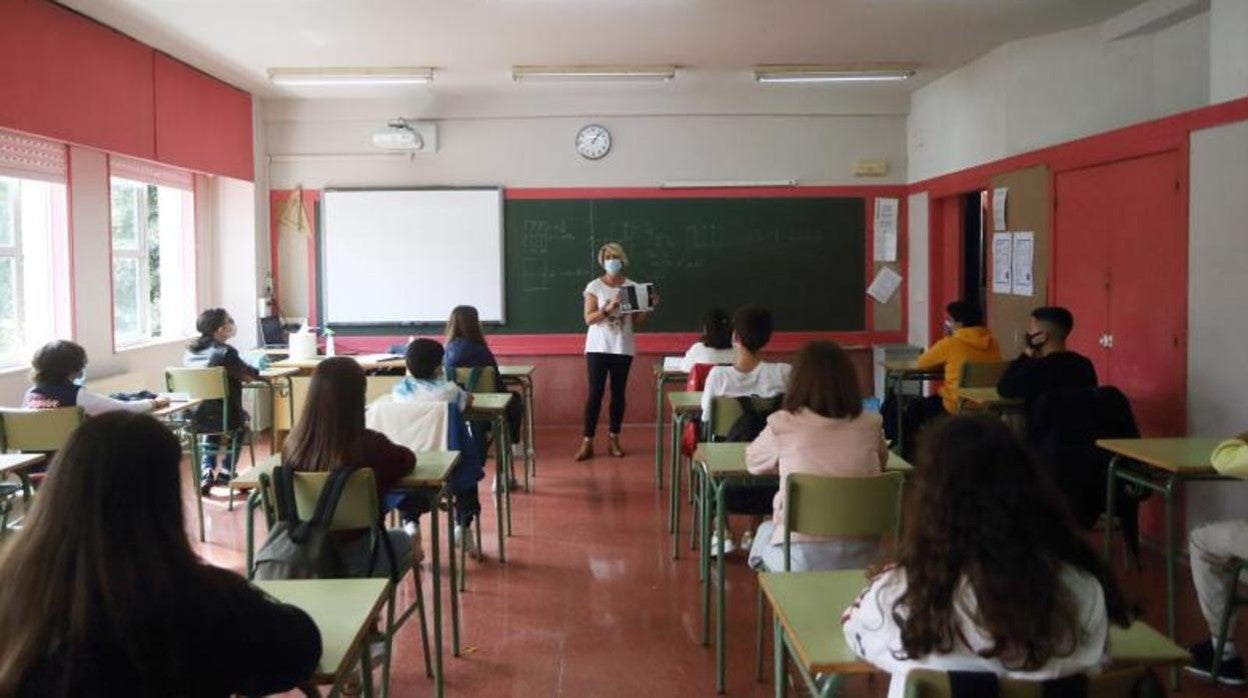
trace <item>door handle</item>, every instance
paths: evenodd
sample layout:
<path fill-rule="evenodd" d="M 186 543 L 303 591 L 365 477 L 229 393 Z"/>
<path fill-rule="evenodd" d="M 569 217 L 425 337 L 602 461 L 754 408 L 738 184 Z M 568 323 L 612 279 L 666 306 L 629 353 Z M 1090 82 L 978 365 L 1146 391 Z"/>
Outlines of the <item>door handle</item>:
<path fill-rule="evenodd" d="M 1103 348 L 1108 348 L 1108 335 L 1102 334 L 1098 340 L 1098 344 Z"/>
<path fill-rule="evenodd" d="M 1106 335 L 1106 347 L 1112 349 L 1114 346 L 1114 336 L 1111 334 Z"/>

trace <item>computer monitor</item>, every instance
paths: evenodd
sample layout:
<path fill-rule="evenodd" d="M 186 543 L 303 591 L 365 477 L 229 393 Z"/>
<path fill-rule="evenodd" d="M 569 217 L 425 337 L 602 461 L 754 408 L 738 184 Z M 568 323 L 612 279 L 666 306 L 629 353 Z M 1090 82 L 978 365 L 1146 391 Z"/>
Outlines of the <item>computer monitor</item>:
<path fill-rule="evenodd" d="M 286 348 L 288 345 L 287 335 L 280 318 L 276 317 L 264 317 L 259 319 L 259 330 L 261 344 L 265 348 Z"/>

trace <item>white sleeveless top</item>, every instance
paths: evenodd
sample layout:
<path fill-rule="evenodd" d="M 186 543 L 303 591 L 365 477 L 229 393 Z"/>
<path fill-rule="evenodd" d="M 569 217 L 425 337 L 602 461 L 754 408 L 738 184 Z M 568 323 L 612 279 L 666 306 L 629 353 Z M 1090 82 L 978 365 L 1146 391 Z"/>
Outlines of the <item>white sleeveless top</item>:
<path fill-rule="evenodd" d="M 585 353 L 605 353 L 631 356 L 635 354 L 634 334 L 631 314 L 622 313 L 617 310 L 614 314 L 588 327 L 585 348 Z M 600 276 L 590 282 L 584 290 L 584 295 L 596 297 L 600 310 L 608 301 L 617 298 L 620 287 L 635 285 L 633 281 L 627 280 L 619 287 L 612 287 L 603 282 Z"/>

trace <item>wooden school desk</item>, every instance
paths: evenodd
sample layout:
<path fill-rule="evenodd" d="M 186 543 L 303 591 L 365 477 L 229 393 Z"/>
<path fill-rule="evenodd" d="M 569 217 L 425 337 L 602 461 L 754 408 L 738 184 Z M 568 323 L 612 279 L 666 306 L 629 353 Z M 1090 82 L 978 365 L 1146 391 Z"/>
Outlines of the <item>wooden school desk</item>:
<path fill-rule="evenodd" d="M 199 406 L 205 400 L 199 399 L 172 401 L 164 407 L 152 411 L 149 414 L 157 419 L 167 421 L 174 417 Z"/>
<path fill-rule="evenodd" d="M 688 379 L 688 373 L 679 368 L 681 359 L 677 357 L 666 357 L 663 362 L 654 366 L 654 372 L 656 384 L 656 419 L 655 470 L 656 488 L 662 489 L 662 476 L 664 439 L 663 435 L 664 427 L 664 406 L 663 402 L 664 386 L 669 383 L 685 383 Z"/>
<path fill-rule="evenodd" d="M 406 367 L 404 357 L 388 358 L 365 358 L 342 354 L 351 358 L 355 358 L 364 371 L 393 370 L 403 371 Z M 274 362 L 270 366 L 274 368 L 296 368 L 302 371 L 312 371 L 328 357 L 319 355 L 308 359 L 293 359 L 289 358 Z"/>
<path fill-rule="evenodd" d="M 672 536 L 673 558 L 679 559 L 681 474 L 682 455 L 680 449 L 681 437 L 687 423 L 694 422 L 700 418 L 702 392 L 693 392 L 678 391 L 667 393 L 672 413 L 670 476 L 669 530 Z"/>
<path fill-rule="evenodd" d="M 0 457 L 0 479 L 5 479 L 10 474 L 16 475 L 21 483 L 23 502 L 29 503 L 32 490 L 28 470 L 46 461 L 46 453 L 2 453 Z M 6 533 L 0 530 L 0 535 Z"/>
<path fill-rule="evenodd" d="M 372 675 L 368 636 L 386 601 L 389 582 L 386 578 L 360 579 L 290 580 L 254 582 L 255 586 L 280 602 L 298 607 L 310 616 L 321 635 L 322 654 L 314 675 L 309 679 L 312 685 L 330 683 L 330 697 L 340 696 L 345 680 L 352 676 L 357 662 L 368 669 L 363 671 L 366 695 L 372 695 Z M 388 676 L 382 676 L 383 685 L 388 684 Z"/>
<path fill-rule="evenodd" d="M 996 388 L 992 387 L 966 388 L 958 387 L 955 392 L 959 413 L 967 408 L 982 410 L 1000 414 L 1020 413 L 1024 410 L 1025 404 L 1023 400 L 1016 398 L 1007 398 L 1000 395 Z"/>
<path fill-rule="evenodd" d="M 260 371 L 260 380 L 245 381 L 241 387 L 246 390 L 265 390 L 269 392 L 270 412 L 270 454 L 276 453 L 278 443 L 278 421 L 276 417 L 276 412 L 279 406 L 278 397 L 285 398 L 283 403 L 289 412 L 289 419 L 288 424 L 293 424 L 294 420 L 293 411 L 293 402 L 290 398 L 293 391 L 291 377 L 300 373 L 301 369 L 291 366 L 286 367 L 267 368 Z"/>
<path fill-rule="evenodd" d="M 1214 438 L 1144 438 L 1140 439 L 1104 439 L 1095 441 L 1097 446 L 1113 454 L 1108 467 L 1107 484 L 1106 521 L 1112 522 L 1115 502 L 1115 480 L 1119 479 L 1161 494 L 1164 505 L 1164 540 L 1166 595 L 1167 635 L 1174 640 L 1176 629 L 1176 554 L 1174 503 L 1174 490 L 1177 483 L 1184 480 L 1205 480 L 1226 479 L 1211 466 L 1211 455 L 1221 440 Z M 1112 552 L 1112 526 L 1108 526 L 1104 538 L 1104 552 L 1108 561 Z"/>
<path fill-rule="evenodd" d="M 446 504 L 448 568 L 451 581 L 452 651 L 454 656 L 460 655 L 460 636 L 457 558 L 453 534 L 454 522 L 454 494 L 449 485 L 449 479 L 460 458 L 460 451 L 426 451 L 417 454 L 417 465 L 413 472 L 399 480 L 395 488 L 412 490 L 427 497 L 430 505 L 432 592 L 434 651 L 434 679 L 435 695 L 442 695 L 443 671 L 441 584 L 439 504 Z M 236 490 L 249 490 L 245 523 L 246 551 L 246 576 L 250 579 L 253 573 L 254 557 L 254 513 L 261 503 L 260 474 L 270 472 L 280 461 L 280 456 L 273 456 L 257 466 L 240 473 L 229 485 Z"/>
<path fill-rule="evenodd" d="M 512 535 L 511 514 L 511 456 L 509 427 L 506 417 L 506 406 L 511 397 L 509 393 L 472 393 L 472 403 L 463 415 L 466 420 L 481 419 L 491 421 L 495 448 L 496 479 L 498 490 L 495 496 L 499 562 L 505 562 L 505 537 Z"/>
<path fill-rule="evenodd" d="M 944 378 L 944 365 L 927 368 L 919 368 L 915 360 L 885 360 L 879 364 L 885 371 L 885 393 L 892 392 L 895 397 L 897 429 L 896 450 L 899 454 L 904 452 L 904 437 L 903 418 L 906 398 L 904 390 L 906 381 L 914 381 L 921 395 L 924 381 Z"/>
<path fill-rule="evenodd" d="M 841 615 L 856 599 L 868 582 L 864 569 L 793 573 L 759 573 L 759 583 L 773 611 L 775 696 L 782 697 L 787 679 L 783 672 L 786 658 L 793 659 L 810 693 L 819 696 L 832 695 L 846 675 L 873 673 L 879 671 L 858 657 L 845 641 L 841 625 Z M 1109 654 L 1115 665 L 1172 665 L 1187 662 L 1191 658 L 1186 651 L 1146 624 L 1138 621 L 1126 630 L 1110 625 Z M 814 677 L 820 674 L 832 675 L 818 685 Z"/>
<path fill-rule="evenodd" d="M 716 643 L 716 686 L 719 693 L 724 692 L 725 670 L 725 622 L 724 543 L 726 514 L 724 500 L 725 487 L 731 483 L 752 483 L 756 484 L 779 483 L 778 475 L 753 475 L 746 469 L 745 456 L 746 443 L 700 443 L 694 457 L 702 471 L 702 532 L 700 545 L 703 593 L 702 604 L 702 645 L 709 642 L 710 601 L 712 583 L 715 588 Z M 891 452 L 884 471 L 912 472 L 912 466 L 898 455 Z M 715 510 L 715 529 L 718 533 L 715 553 L 716 563 L 714 574 L 710 568 L 710 551 L 711 531 L 710 510 L 713 505 Z"/>
<path fill-rule="evenodd" d="M 525 490 L 530 491 L 530 477 L 536 477 L 536 465 L 534 431 L 534 393 L 532 377 L 536 367 L 532 365 L 500 365 L 499 370 L 499 377 L 504 385 L 514 384 L 520 386 L 524 409 L 524 417 L 522 427 L 522 436 L 525 459 Z"/>

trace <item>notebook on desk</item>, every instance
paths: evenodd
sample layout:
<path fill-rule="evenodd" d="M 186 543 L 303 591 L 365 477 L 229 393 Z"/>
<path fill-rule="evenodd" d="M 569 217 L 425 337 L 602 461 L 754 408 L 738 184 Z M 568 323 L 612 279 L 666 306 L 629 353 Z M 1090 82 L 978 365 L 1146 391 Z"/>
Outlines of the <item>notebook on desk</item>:
<path fill-rule="evenodd" d="M 663 370 L 670 373 L 675 372 L 683 372 L 682 364 L 683 360 L 683 357 L 675 356 L 669 356 L 663 358 Z"/>

